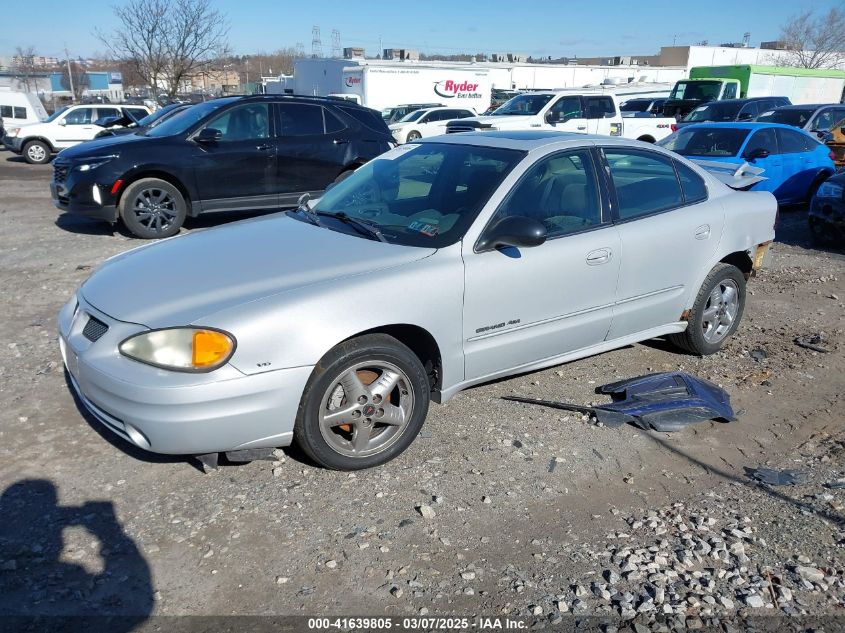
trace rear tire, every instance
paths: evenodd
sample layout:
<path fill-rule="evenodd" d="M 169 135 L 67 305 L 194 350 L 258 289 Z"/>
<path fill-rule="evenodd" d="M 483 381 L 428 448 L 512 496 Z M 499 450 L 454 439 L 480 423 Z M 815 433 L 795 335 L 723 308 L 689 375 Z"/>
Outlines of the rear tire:
<path fill-rule="evenodd" d="M 187 214 L 187 204 L 179 189 L 167 181 L 155 178 L 144 178 L 133 183 L 124 191 L 119 204 L 120 216 L 128 230 L 134 235 L 143 239 L 168 238 L 179 232 Z"/>
<path fill-rule="evenodd" d="M 34 140 L 26 143 L 23 148 L 22 153 L 25 160 L 31 164 L 45 164 L 50 161 L 51 153 L 51 148 L 43 141 Z"/>
<path fill-rule="evenodd" d="M 388 462 L 402 453 L 413 441 L 419 432 L 427 415 L 430 397 L 429 383 L 425 370 L 418 357 L 407 347 L 394 338 L 384 334 L 371 334 L 348 340 L 331 349 L 316 365 L 302 395 L 294 428 L 294 441 L 309 457 L 326 468 L 338 470 L 356 470 L 373 467 Z"/>
<path fill-rule="evenodd" d="M 727 338 L 735 332 L 743 315 L 746 298 L 746 281 L 742 272 L 733 265 L 721 263 L 716 265 L 706 277 L 699 291 L 689 315 L 687 329 L 681 333 L 673 334 L 668 337 L 671 342 L 685 351 L 698 355 L 708 355 L 719 351 Z"/>

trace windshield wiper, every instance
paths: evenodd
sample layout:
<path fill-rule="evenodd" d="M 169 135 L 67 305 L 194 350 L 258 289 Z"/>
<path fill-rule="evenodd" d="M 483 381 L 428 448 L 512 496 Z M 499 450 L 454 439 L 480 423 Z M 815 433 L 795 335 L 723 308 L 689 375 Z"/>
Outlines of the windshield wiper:
<path fill-rule="evenodd" d="M 317 214 L 307 206 L 310 199 L 310 194 L 304 193 L 298 200 L 298 205 L 295 211 L 305 216 L 310 223 L 321 228 L 322 225 Z"/>
<path fill-rule="evenodd" d="M 343 212 L 332 212 L 316 211 L 314 215 L 331 217 L 340 221 L 345 224 L 352 226 L 363 234 L 375 238 L 379 241 L 387 243 L 387 239 L 383 235 L 380 230 L 375 224 L 368 221 L 350 216 Z"/>

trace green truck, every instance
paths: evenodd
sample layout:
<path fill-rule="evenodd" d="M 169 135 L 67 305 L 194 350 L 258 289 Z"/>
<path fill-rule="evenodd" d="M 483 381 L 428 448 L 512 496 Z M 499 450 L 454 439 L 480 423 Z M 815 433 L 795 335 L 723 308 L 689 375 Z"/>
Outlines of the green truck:
<path fill-rule="evenodd" d="M 786 96 L 793 104 L 812 103 L 838 103 L 842 101 L 845 84 L 845 72 L 836 70 L 749 65 L 703 66 L 690 68 L 689 78 L 677 81 L 663 107 L 663 114 L 680 119 L 698 106 L 710 101 L 739 98 L 767 96 Z"/>

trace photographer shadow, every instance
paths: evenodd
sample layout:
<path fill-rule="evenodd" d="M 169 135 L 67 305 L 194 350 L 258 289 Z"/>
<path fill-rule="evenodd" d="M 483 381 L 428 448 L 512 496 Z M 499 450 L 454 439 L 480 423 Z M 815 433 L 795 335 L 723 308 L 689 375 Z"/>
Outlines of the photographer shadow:
<path fill-rule="evenodd" d="M 11 485 L 0 495 L 0 618 L 5 624 L 18 623 L 12 630 L 24 630 L 46 626 L 52 631 L 88 630 L 118 633 L 134 630 L 150 617 L 154 602 L 150 568 L 135 543 L 126 535 L 117 519 L 113 503 L 105 501 L 88 502 L 80 506 L 59 506 L 56 488 L 52 482 L 42 479 L 24 479 Z M 82 528 L 99 541 L 99 552 L 95 544 L 65 553 L 65 533 L 66 528 Z M 102 570 L 89 570 L 81 562 L 90 562 L 98 552 L 102 563 Z"/>

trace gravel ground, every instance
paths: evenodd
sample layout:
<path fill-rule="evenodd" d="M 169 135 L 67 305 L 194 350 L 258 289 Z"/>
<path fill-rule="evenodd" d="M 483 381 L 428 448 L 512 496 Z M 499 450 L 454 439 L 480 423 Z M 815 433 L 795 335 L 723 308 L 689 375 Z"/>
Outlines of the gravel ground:
<path fill-rule="evenodd" d="M 470 389 L 443 406 L 434 405 L 420 437 L 402 457 L 379 469 L 351 474 L 320 470 L 292 449 L 278 450 L 274 459 L 202 473 L 190 460 L 143 454 L 108 434 L 79 410 L 65 383 L 56 337 L 55 313 L 91 269 L 108 257 L 140 243 L 109 226 L 58 215 L 48 199 L 49 166 L 30 166 L 0 151 L 0 276 L 3 292 L 0 357 L 0 458 L 0 614 L 201 615 L 505 615 L 537 628 L 570 621 L 572 614 L 605 617 L 619 626 L 645 625 L 659 615 L 668 626 L 707 624 L 712 617 L 766 615 L 836 615 L 845 604 L 843 509 L 845 498 L 845 436 L 842 419 L 844 255 L 809 248 L 803 209 L 784 212 L 770 265 L 749 286 L 751 294 L 743 324 L 721 353 L 703 359 L 681 354 L 662 341 L 651 341 L 562 366 Z M 672 434 L 600 427 L 579 415 L 500 400 L 514 394 L 587 403 L 602 401 L 593 391 L 600 384 L 655 371 L 682 369 L 725 386 L 741 414 L 736 423 L 704 422 Z M 744 467 L 799 469 L 805 477 L 799 485 L 772 487 L 750 480 Z M 795 337 L 823 333 L 826 354 L 796 346 Z"/>

